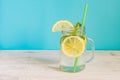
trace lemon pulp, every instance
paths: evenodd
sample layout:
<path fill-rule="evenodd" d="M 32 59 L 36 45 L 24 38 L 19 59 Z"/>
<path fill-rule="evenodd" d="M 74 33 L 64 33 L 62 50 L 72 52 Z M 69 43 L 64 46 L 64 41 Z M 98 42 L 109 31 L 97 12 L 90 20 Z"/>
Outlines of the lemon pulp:
<path fill-rule="evenodd" d="M 63 53 L 64 54 L 69 57 L 75 58 L 78 57 L 83 54 L 83 53 L 85 49 L 86 41 L 81 38 L 82 37 L 76 36 L 69 36 L 65 38 L 61 43 L 61 49 Z"/>
<path fill-rule="evenodd" d="M 70 21 L 65 20 L 62 20 L 58 21 L 54 24 L 52 28 L 52 32 L 56 32 L 59 31 L 57 32 L 63 31 L 74 30 L 74 26 L 73 25 Z"/>

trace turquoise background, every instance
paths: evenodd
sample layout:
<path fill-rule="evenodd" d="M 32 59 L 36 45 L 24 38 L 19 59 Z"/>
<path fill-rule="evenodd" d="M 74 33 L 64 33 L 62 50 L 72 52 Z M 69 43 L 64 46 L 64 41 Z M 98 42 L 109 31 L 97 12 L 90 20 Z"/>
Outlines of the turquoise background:
<path fill-rule="evenodd" d="M 37 50 L 59 49 L 59 41 L 61 33 L 52 33 L 51 30 L 53 24 L 58 20 L 65 19 L 69 20 L 74 24 L 79 21 L 80 23 L 82 18 L 83 12 L 83 7 L 85 3 L 85 0 L 0 0 L 0 49 L 3 50 L 17 49 L 24 50 L 22 49 L 28 50 L 32 49 Z M 99 50 L 120 50 L 120 0 L 88 0 L 89 7 L 88 8 L 87 19 L 85 25 L 86 23 L 86 28 L 87 36 L 93 38 L 95 42 L 96 49 Z"/>

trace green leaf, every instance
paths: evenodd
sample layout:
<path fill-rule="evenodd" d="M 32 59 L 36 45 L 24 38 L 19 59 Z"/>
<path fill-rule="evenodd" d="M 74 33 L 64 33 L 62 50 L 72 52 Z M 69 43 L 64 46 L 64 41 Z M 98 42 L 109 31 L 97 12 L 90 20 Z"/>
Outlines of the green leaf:
<path fill-rule="evenodd" d="M 76 30 L 80 29 L 81 25 L 81 23 L 77 22 L 75 26 L 75 30 Z"/>

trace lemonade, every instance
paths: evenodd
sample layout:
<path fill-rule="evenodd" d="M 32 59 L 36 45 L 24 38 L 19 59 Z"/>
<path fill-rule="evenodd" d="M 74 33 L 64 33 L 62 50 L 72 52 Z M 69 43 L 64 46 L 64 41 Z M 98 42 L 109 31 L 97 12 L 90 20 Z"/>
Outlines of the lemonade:
<path fill-rule="evenodd" d="M 60 64 L 60 69 L 64 71 L 71 72 L 77 72 L 83 70 L 85 67 L 86 63 L 92 60 L 94 55 L 94 44 L 92 39 L 86 37 L 85 32 L 85 26 L 84 26 L 86 14 L 87 9 L 88 5 L 89 4 L 86 4 L 84 10 L 84 15 L 82 20 L 82 24 L 79 22 L 78 21 L 75 25 L 71 24 L 73 23 L 67 20 L 60 20 L 55 23 L 52 28 L 52 32 L 62 32 L 62 34 L 60 42 L 61 55 Z M 91 49 L 92 52 L 88 54 L 85 50 L 86 50 L 86 47 L 89 41 Z"/>
<path fill-rule="evenodd" d="M 74 72 L 74 66 L 76 66 L 75 71 L 76 72 L 77 72 L 84 69 L 85 67 L 83 60 L 81 60 L 80 56 L 82 56 L 85 50 L 86 44 L 86 39 L 84 34 L 84 36 L 80 34 L 82 32 L 78 31 L 75 31 L 77 30 L 75 26 L 75 30 L 70 31 L 65 31 L 62 33 L 60 45 L 61 51 L 63 54 L 61 54 L 61 58 L 60 63 L 61 64 L 60 67 L 61 70 L 69 72 Z M 76 65 L 75 63 L 78 58 L 80 59 L 76 62 L 78 63 Z"/>

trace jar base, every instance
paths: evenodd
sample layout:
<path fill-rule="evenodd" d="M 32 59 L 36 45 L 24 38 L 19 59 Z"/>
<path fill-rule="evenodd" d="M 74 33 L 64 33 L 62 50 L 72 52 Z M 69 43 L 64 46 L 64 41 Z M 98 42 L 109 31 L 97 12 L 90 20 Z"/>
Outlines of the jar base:
<path fill-rule="evenodd" d="M 74 67 L 72 66 L 66 66 L 60 65 L 60 69 L 63 71 L 68 72 L 79 72 L 85 69 L 85 65 L 81 65 L 76 67 L 76 71 L 74 71 Z"/>

